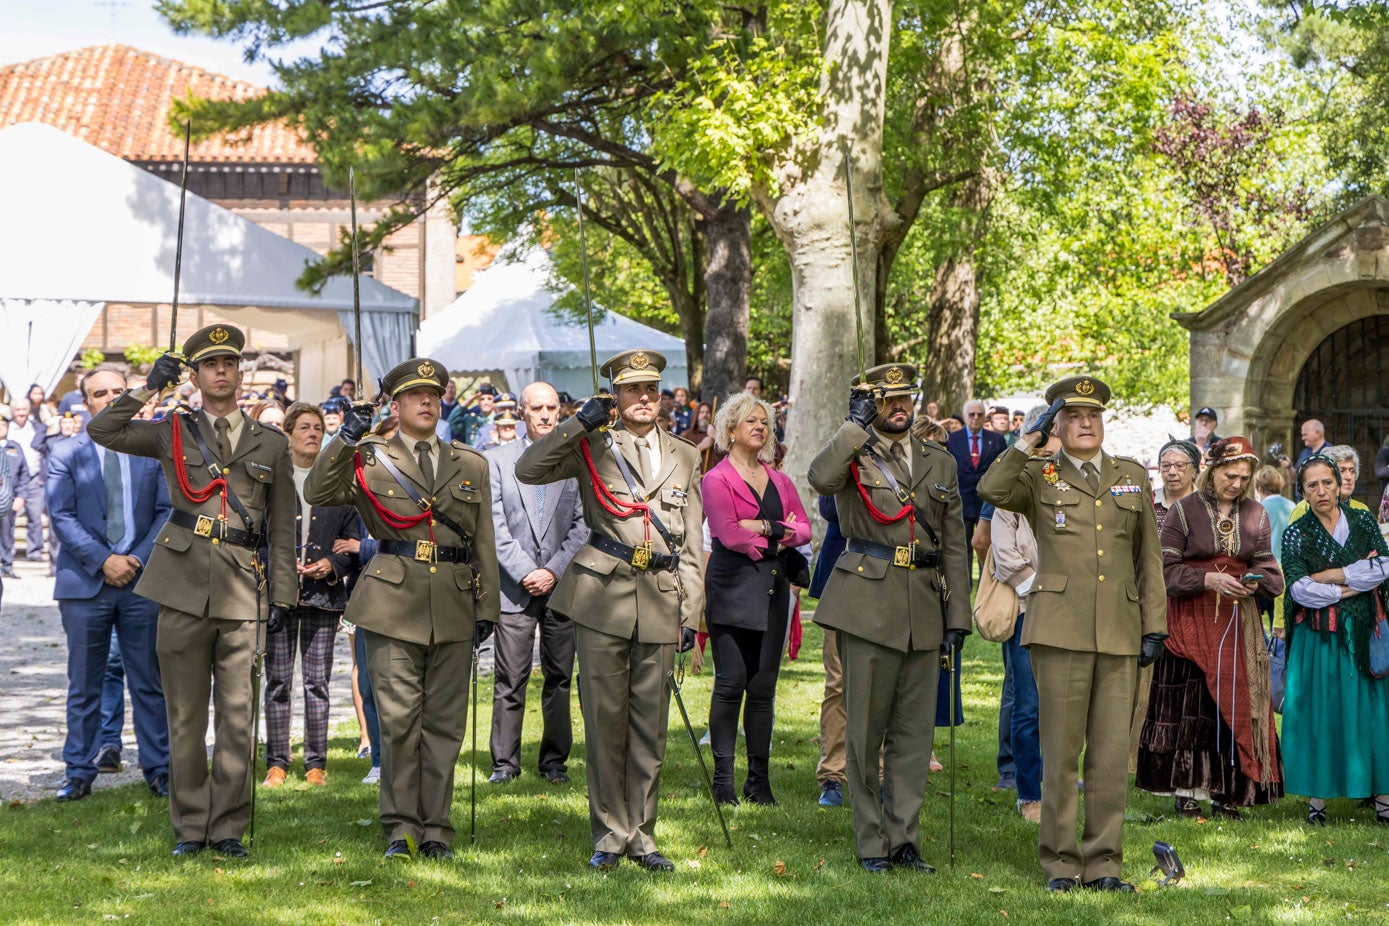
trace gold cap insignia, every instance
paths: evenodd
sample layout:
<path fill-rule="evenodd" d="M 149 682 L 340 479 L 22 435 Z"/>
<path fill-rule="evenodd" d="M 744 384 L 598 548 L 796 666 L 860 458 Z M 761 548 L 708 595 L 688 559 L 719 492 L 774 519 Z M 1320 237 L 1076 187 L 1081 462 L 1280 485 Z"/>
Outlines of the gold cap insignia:
<path fill-rule="evenodd" d="M 632 369 L 640 371 L 649 366 L 650 362 L 650 358 L 643 351 L 638 351 L 631 358 L 629 364 Z"/>
<path fill-rule="evenodd" d="M 430 362 L 426 361 L 417 367 L 417 372 L 421 377 L 432 378 L 435 373 L 435 368 Z"/>
<path fill-rule="evenodd" d="M 220 344 L 226 341 L 230 338 L 229 332 L 222 327 L 218 326 L 208 335 L 210 341 L 215 344 Z"/>
<path fill-rule="evenodd" d="M 1081 380 L 1076 387 L 1076 392 L 1083 396 L 1089 396 L 1095 391 L 1095 387 L 1089 378 Z"/>
<path fill-rule="evenodd" d="M 885 380 L 888 384 L 893 385 L 900 384 L 903 380 L 903 373 L 900 367 L 894 366 L 887 371 L 885 376 Z"/>

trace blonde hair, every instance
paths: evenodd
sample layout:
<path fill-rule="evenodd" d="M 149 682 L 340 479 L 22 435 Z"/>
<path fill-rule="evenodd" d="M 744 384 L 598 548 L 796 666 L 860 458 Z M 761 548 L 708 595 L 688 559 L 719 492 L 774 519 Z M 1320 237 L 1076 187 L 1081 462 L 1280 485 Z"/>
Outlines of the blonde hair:
<path fill-rule="evenodd" d="M 760 407 L 766 415 L 769 432 L 768 438 L 758 454 L 758 459 L 762 462 L 770 464 L 774 462 L 776 449 L 776 438 L 773 430 L 774 412 L 770 403 L 744 390 L 729 396 L 720 406 L 715 417 L 712 429 L 715 447 L 721 452 L 728 453 L 731 449 L 733 431 L 737 424 L 756 407 Z"/>
<path fill-rule="evenodd" d="M 1195 480 L 1195 487 L 1197 491 L 1211 497 L 1215 495 L 1214 475 L 1217 470 L 1240 464 L 1248 464 L 1250 471 L 1250 477 L 1246 482 L 1240 494 L 1235 500 L 1236 504 L 1250 497 L 1254 487 L 1257 462 L 1247 458 L 1208 465 L 1199 472 Z"/>

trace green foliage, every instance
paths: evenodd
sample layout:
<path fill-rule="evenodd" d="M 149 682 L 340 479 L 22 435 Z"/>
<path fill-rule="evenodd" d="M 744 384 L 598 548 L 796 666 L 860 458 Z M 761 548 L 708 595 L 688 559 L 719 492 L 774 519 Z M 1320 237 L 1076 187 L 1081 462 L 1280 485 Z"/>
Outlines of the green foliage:
<path fill-rule="evenodd" d="M 133 368 L 143 370 L 150 366 L 164 352 L 161 348 L 136 344 L 125 347 L 124 356 L 126 360 Z"/>
<path fill-rule="evenodd" d="M 106 356 L 104 352 L 95 348 L 86 348 L 80 354 L 79 361 L 81 368 L 86 371 L 90 371 L 105 362 Z"/>

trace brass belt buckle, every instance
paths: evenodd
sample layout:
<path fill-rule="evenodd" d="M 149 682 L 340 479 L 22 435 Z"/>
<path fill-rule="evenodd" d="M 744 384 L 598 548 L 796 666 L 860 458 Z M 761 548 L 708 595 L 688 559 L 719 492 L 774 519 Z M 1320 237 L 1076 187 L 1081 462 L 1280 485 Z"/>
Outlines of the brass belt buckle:
<path fill-rule="evenodd" d="M 196 521 L 194 531 L 197 536 L 204 537 L 210 537 L 212 533 L 212 529 L 214 521 L 211 517 L 203 515 L 198 515 Z"/>
<path fill-rule="evenodd" d="M 651 549 L 651 544 L 647 542 L 642 544 L 634 546 L 631 561 L 631 565 L 635 568 L 641 570 L 645 570 L 650 567 L 652 554 Z"/>
<path fill-rule="evenodd" d="M 432 541 L 416 541 L 416 548 L 413 560 L 425 563 L 429 563 L 434 562 L 436 546 Z"/>
<path fill-rule="evenodd" d="M 894 566 L 912 569 L 915 569 L 915 550 L 916 544 L 914 542 L 906 546 L 898 546 L 894 548 L 893 563 Z"/>

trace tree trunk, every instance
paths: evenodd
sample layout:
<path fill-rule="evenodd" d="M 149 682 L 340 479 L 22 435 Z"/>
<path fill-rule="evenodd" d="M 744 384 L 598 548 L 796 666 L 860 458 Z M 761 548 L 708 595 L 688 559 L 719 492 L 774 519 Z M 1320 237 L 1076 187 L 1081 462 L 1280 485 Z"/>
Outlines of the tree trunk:
<path fill-rule="evenodd" d="M 751 214 L 746 208 L 724 200 L 713 215 L 701 220 L 707 258 L 704 270 L 704 281 L 708 308 L 705 323 L 704 375 L 697 394 L 706 402 L 740 391 L 747 375 L 747 347 L 752 276 L 751 241 Z"/>

